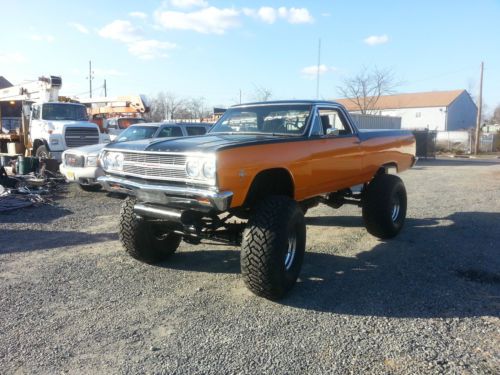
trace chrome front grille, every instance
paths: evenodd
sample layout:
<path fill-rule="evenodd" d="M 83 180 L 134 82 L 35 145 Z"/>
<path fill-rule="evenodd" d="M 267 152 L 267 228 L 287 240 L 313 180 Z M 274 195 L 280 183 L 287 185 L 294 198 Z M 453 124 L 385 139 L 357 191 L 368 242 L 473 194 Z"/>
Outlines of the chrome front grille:
<path fill-rule="evenodd" d="M 124 152 L 123 173 L 135 176 L 156 179 L 167 180 L 184 181 L 188 179 L 185 169 L 186 160 L 186 156 L 180 155 L 158 154 L 151 154 Z"/>
<path fill-rule="evenodd" d="M 99 132 L 97 128 L 75 127 L 69 127 L 65 129 L 65 141 L 68 148 L 78 147 L 82 146 L 91 145 L 99 143 Z"/>
<path fill-rule="evenodd" d="M 137 163 L 156 164 L 164 166 L 171 165 L 184 166 L 186 162 L 186 156 L 182 155 L 176 155 L 154 154 L 132 153 L 124 153 L 124 161 L 126 162 Z"/>

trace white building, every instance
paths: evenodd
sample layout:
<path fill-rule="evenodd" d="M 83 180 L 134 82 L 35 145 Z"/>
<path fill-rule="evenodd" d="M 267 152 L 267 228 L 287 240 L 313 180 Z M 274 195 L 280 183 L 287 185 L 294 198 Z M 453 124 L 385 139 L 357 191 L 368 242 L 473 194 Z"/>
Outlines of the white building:
<path fill-rule="evenodd" d="M 370 114 L 401 117 L 401 128 L 406 129 L 425 129 L 441 131 L 448 131 L 464 129 L 475 127 L 477 115 L 477 107 L 472 99 L 466 90 L 455 90 L 451 91 L 443 91 L 403 94 L 381 96 L 376 103 L 374 109 L 369 111 Z M 356 113 L 360 113 L 359 108 L 352 99 L 340 99 L 336 101 L 342 104 L 351 112 Z"/>

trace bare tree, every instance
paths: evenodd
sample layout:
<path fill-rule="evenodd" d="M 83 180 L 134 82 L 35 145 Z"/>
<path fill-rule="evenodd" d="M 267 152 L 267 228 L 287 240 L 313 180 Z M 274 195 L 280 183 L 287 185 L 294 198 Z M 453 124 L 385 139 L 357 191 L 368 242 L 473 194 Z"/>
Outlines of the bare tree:
<path fill-rule="evenodd" d="M 498 104 L 495 109 L 494 108 L 493 114 L 490 120 L 490 123 L 493 124 L 500 124 L 500 104 Z"/>
<path fill-rule="evenodd" d="M 352 77 L 347 78 L 343 81 L 342 85 L 337 88 L 341 95 L 351 101 L 362 114 L 370 114 L 376 111 L 376 105 L 381 96 L 391 94 L 399 84 L 395 80 L 394 72 L 390 69 L 380 69 L 376 67 L 373 70 L 363 67 L 359 73 Z"/>
<path fill-rule="evenodd" d="M 185 105 L 185 99 L 179 97 L 175 94 L 171 92 L 169 92 L 165 95 L 166 113 L 166 119 L 171 120 L 171 119 L 175 119 L 177 116 L 177 112 L 182 112 L 181 109 L 186 106 Z"/>
<path fill-rule="evenodd" d="M 197 98 L 192 98 L 187 101 L 187 108 L 191 115 L 191 118 L 196 119 L 200 119 L 206 116 L 207 115 L 207 111 L 205 105 L 205 98 L 201 97 Z"/>
<path fill-rule="evenodd" d="M 165 98 L 165 94 L 163 92 L 159 92 L 156 97 L 151 100 L 150 105 L 150 111 L 145 116 L 148 121 L 159 122 L 165 120 L 167 113 Z"/>
<path fill-rule="evenodd" d="M 254 95 L 256 101 L 269 101 L 272 96 L 272 91 L 269 89 L 262 86 L 260 86 L 254 85 L 255 90 Z"/>

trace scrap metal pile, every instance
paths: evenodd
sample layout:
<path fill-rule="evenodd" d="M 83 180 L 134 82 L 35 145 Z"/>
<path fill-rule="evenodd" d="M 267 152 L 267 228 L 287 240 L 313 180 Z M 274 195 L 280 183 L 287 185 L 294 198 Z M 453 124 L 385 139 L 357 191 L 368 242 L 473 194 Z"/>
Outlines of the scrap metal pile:
<path fill-rule="evenodd" d="M 4 167 L 0 167 L 0 213 L 31 206 L 38 206 L 44 204 L 53 204 L 53 197 L 65 182 L 65 179 L 60 175 L 43 168 L 37 173 L 32 173 L 25 175 L 16 175 L 8 176 Z"/>

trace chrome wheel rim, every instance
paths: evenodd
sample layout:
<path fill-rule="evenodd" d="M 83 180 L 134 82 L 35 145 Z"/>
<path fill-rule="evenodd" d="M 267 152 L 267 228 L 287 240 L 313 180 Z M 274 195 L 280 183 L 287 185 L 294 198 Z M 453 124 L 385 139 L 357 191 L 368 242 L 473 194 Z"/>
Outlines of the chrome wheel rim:
<path fill-rule="evenodd" d="M 297 237 L 295 231 L 293 231 L 293 232 L 289 234 L 288 241 L 288 247 L 287 252 L 285 256 L 285 268 L 287 271 L 292 267 L 294 260 L 296 252 L 297 244 Z"/>
<path fill-rule="evenodd" d="M 391 215 L 391 218 L 393 222 L 396 222 L 399 216 L 400 210 L 400 204 L 399 197 L 395 197 L 393 204 Z"/>

